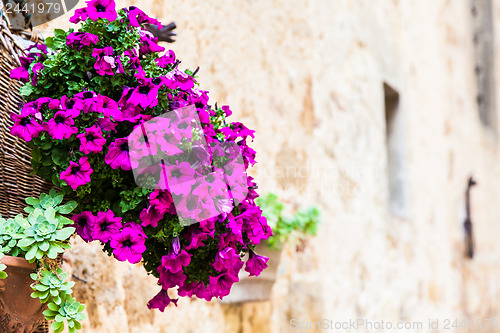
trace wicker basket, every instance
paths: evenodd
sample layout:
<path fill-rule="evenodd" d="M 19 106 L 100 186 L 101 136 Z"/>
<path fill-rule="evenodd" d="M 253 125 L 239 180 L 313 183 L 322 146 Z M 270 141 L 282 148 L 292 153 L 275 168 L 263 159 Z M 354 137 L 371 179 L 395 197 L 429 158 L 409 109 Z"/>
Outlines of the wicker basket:
<path fill-rule="evenodd" d="M 11 135 L 9 128 L 13 124 L 9 114 L 13 111 L 19 111 L 19 105 L 23 103 L 23 99 L 19 94 L 19 89 L 21 85 L 18 81 L 10 79 L 10 70 L 20 65 L 18 57 L 23 56 L 23 44 L 29 43 L 29 38 L 34 36 L 31 32 L 24 30 L 11 31 L 4 18 L 0 14 L 0 213 L 4 218 L 13 217 L 20 213 L 24 213 L 23 209 L 25 205 L 24 198 L 31 196 L 39 196 L 41 192 L 48 192 L 53 185 L 44 181 L 37 176 L 31 176 L 32 169 L 30 162 L 31 156 L 30 149 L 23 140 Z M 46 322 L 34 332 L 39 333 L 49 332 L 49 324 Z"/>

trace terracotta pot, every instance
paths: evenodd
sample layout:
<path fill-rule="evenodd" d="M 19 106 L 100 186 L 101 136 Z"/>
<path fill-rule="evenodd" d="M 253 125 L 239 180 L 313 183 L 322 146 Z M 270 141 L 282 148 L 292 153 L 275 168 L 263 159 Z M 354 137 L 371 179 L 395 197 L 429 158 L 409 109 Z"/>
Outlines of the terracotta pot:
<path fill-rule="evenodd" d="M 248 272 L 247 272 L 242 269 L 239 274 L 239 282 L 233 284 L 230 294 L 221 300 L 222 303 L 236 303 L 254 301 L 265 301 L 270 299 L 272 288 L 276 281 L 282 251 L 272 250 L 268 248 L 266 243 L 262 243 L 256 246 L 256 253 L 264 256 L 269 257 L 268 266 L 258 277 L 250 277 Z"/>
<path fill-rule="evenodd" d="M 44 321 L 44 316 L 42 312 L 46 309 L 46 305 L 40 303 L 39 299 L 30 298 L 30 295 L 33 291 L 30 286 L 34 282 L 29 275 L 36 270 L 36 264 L 31 264 L 23 258 L 4 256 L 0 261 L 7 266 L 5 271 L 9 276 L 5 279 L 0 281 L 0 332 L 5 333 L 30 333 L 36 330 Z"/>

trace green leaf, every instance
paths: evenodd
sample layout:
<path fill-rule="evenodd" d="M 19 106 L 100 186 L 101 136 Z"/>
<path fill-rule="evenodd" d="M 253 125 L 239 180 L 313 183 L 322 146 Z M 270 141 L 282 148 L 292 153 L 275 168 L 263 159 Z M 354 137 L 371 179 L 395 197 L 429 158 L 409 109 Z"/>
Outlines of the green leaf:
<path fill-rule="evenodd" d="M 78 205 L 76 201 L 71 201 L 63 205 L 58 207 L 58 210 L 60 214 L 68 214 L 72 212 Z"/>
<path fill-rule="evenodd" d="M 48 303 L 48 305 L 47 305 L 49 309 L 53 311 L 58 312 L 60 307 L 53 303 Z"/>
<path fill-rule="evenodd" d="M 55 214 L 56 212 L 54 208 L 52 207 L 48 207 L 45 212 L 44 214 L 45 218 L 50 222 L 53 222 L 55 218 Z M 52 203 L 54 203 L 54 200 L 51 198 Z M 47 200 L 47 204 L 49 201 L 50 200 Z"/>
<path fill-rule="evenodd" d="M 53 161 L 56 165 L 61 166 L 65 164 L 68 160 L 69 156 L 67 150 L 57 148 L 52 150 L 51 157 Z"/>
<path fill-rule="evenodd" d="M 67 239 L 74 233 L 76 229 L 72 227 L 68 227 L 61 230 L 56 231 L 56 239 L 62 241 Z"/>
<path fill-rule="evenodd" d="M 34 259 L 36 255 L 38 248 L 36 244 L 29 249 L 25 256 L 26 260 L 30 261 Z"/>
<path fill-rule="evenodd" d="M 29 205 L 34 206 L 38 204 L 39 204 L 39 200 L 33 197 L 29 197 L 25 199 L 25 202 Z"/>
<path fill-rule="evenodd" d="M 38 291 L 42 291 L 43 292 L 48 290 L 49 288 L 48 286 L 40 284 L 36 285 L 35 287 Z"/>
<path fill-rule="evenodd" d="M 26 97 L 30 95 L 31 95 L 32 91 L 33 93 L 33 88 L 32 84 L 28 82 L 20 88 L 20 93 L 21 95 Z"/>
<path fill-rule="evenodd" d="M 51 245 L 49 250 L 47 254 L 47 258 L 48 257 L 52 259 L 53 259 L 57 258 L 58 253 L 62 253 L 63 251 L 64 250 L 60 247 L 56 245 Z"/>
<path fill-rule="evenodd" d="M 40 260 L 43 256 L 44 254 L 44 253 L 39 247 L 36 253 L 36 259 Z"/>
<path fill-rule="evenodd" d="M 20 214 L 14 218 L 14 220 L 17 224 L 21 226 L 21 228 L 26 229 L 30 228 L 31 226 L 27 220 Z"/>
<path fill-rule="evenodd" d="M 18 242 L 18 246 L 22 248 L 25 248 L 32 245 L 35 241 L 35 239 L 33 238 L 28 237 L 23 239 Z"/>
<path fill-rule="evenodd" d="M 7 278 L 7 274 L 3 271 L 0 271 L 0 279 L 4 279 Z"/>
<path fill-rule="evenodd" d="M 48 317 L 50 318 L 46 318 L 50 320 L 55 317 L 58 313 L 57 311 L 53 311 L 53 310 L 48 309 L 44 311 L 43 310 L 43 314 L 47 317 Z M 58 308 L 59 310 L 59 307 Z"/>
<path fill-rule="evenodd" d="M 40 250 L 41 250 L 45 252 L 49 249 L 50 245 L 51 244 L 47 241 L 45 241 L 39 246 Z"/>
<path fill-rule="evenodd" d="M 62 322 L 54 321 L 51 326 L 51 329 L 55 331 L 56 330 L 60 328 L 62 325 L 64 328 L 64 323 Z"/>
<path fill-rule="evenodd" d="M 39 149 L 35 147 L 35 148 L 32 149 L 31 153 L 33 160 L 37 162 L 41 162 L 42 158 L 42 155 L 40 149 Z"/>

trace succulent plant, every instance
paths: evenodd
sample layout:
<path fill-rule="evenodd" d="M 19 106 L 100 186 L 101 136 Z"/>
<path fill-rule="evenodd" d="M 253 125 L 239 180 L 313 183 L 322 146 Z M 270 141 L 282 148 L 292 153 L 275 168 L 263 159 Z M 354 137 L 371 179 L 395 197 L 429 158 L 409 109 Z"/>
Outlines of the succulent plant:
<path fill-rule="evenodd" d="M 41 303 L 46 303 L 50 301 L 56 304 L 61 304 L 64 295 L 71 295 L 72 291 L 71 288 L 76 284 L 72 281 L 65 282 L 67 274 L 63 272 L 61 268 L 57 268 L 55 271 L 45 270 L 40 271 L 39 274 L 32 273 L 30 277 L 38 282 L 31 287 L 34 291 L 31 295 L 31 297 L 40 299 Z"/>
<path fill-rule="evenodd" d="M 64 252 L 64 249 L 70 249 L 69 245 L 62 242 L 69 238 L 74 232 L 76 228 L 68 227 L 62 229 L 58 229 L 59 222 L 55 215 L 56 213 L 55 208 L 49 207 L 45 212 L 37 208 L 30 214 L 25 222 L 24 238 L 18 242 L 18 246 L 26 252 L 25 258 L 30 262 L 34 262 L 36 258 L 39 260 L 46 256 L 52 259 L 56 258 L 58 254 Z"/>
<path fill-rule="evenodd" d="M 48 309 L 43 312 L 47 320 L 54 320 L 51 326 L 55 333 L 59 333 L 63 331 L 65 326 L 64 323 L 65 319 L 67 324 L 69 333 L 73 333 L 77 330 L 81 329 L 80 321 L 86 318 L 85 314 L 82 313 L 86 306 L 76 301 L 74 298 L 67 294 L 63 294 L 62 300 L 61 304 L 57 304 L 52 302 L 48 303 Z"/>
<path fill-rule="evenodd" d="M 21 232 L 21 227 L 18 222 L 22 216 L 17 217 L 14 219 L 5 219 L 0 216 L 0 253 L 7 253 L 13 256 L 17 256 L 20 250 L 17 246 L 18 241 L 22 236 Z"/>
<path fill-rule="evenodd" d="M 64 227 L 68 224 L 73 224 L 72 220 L 62 215 L 71 213 L 76 207 L 76 202 L 71 201 L 63 205 L 58 206 L 63 200 L 63 194 L 57 193 L 53 188 L 49 194 L 42 193 L 39 199 L 30 197 L 25 200 L 30 205 L 24 209 L 30 214 L 26 220 L 20 214 L 15 220 L 20 226 L 22 230 L 20 240 L 16 245 L 26 253 L 25 258 L 30 262 L 34 262 L 36 258 L 39 260 L 46 256 L 51 259 L 55 259 L 57 255 L 70 247 L 65 241 L 75 232 L 75 228 L 71 227 Z"/>

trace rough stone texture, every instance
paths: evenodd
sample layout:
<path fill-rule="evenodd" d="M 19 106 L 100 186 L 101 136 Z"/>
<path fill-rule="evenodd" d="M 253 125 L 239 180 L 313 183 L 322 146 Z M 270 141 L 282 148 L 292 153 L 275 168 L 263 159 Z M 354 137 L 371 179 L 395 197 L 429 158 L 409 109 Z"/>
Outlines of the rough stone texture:
<path fill-rule="evenodd" d="M 154 280 L 145 276 L 143 268 L 117 262 L 105 256 L 97 246 L 89 246 L 77 241 L 70 255 L 72 270 L 89 283 L 76 282 L 76 296 L 87 304 L 89 318 L 85 323 L 85 332 L 229 332 L 291 332 L 289 320 L 318 321 L 325 318 L 337 321 L 364 318 L 374 321 L 422 321 L 426 326 L 429 320 L 499 318 L 500 276 L 500 251 L 498 244 L 500 209 L 500 175 L 498 137 L 480 123 L 476 102 L 471 18 L 469 1 L 425 0 L 418 1 L 378 0 L 355 1 L 297 0 L 124 1 L 120 0 L 118 5 L 135 4 L 165 22 L 176 20 L 178 40 L 172 47 L 187 68 L 201 67 L 199 74 L 202 87 L 211 91 L 212 101 L 232 105 L 233 118 L 258 131 L 254 144 L 259 163 L 252 172 L 259 182 L 261 192 L 276 192 L 293 203 L 321 205 L 324 222 L 317 237 L 309 242 L 304 252 L 286 249 L 281 272 L 269 302 L 228 305 L 200 300 L 180 299 L 178 308 L 169 307 L 164 313 L 147 311 L 146 302 L 158 291 Z M 399 92 L 405 133 L 409 206 L 408 219 L 393 217 L 389 210 L 384 94 L 384 81 Z M 477 250 L 474 260 L 464 258 L 463 227 L 465 186 L 469 175 L 474 175 L 480 184 L 472 191 L 472 208 Z M 67 15 L 40 28 L 47 33 L 55 27 L 66 26 Z M 494 1 L 494 16 L 500 19 L 500 1 Z"/>

